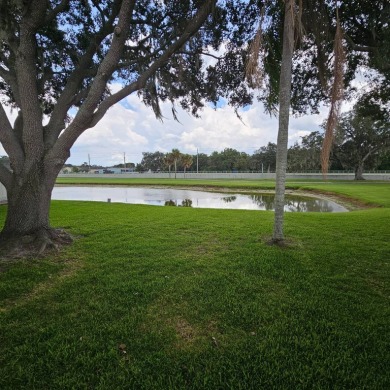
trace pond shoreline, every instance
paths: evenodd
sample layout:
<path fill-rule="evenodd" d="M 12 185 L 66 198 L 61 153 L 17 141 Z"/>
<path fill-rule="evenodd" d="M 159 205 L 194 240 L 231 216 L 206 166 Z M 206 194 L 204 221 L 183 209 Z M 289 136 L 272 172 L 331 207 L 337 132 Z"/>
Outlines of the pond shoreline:
<path fill-rule="evenodd" d="M 181 185 L 145 184 L 138 184 L 96 183 L 60 183 L 55 185 L 55 187 L 83 186 L 88 187 L 130 187 L 160 189 L 169 189 L 199 191 L 203 191 L 213 193 L 242 194 L 248 195 L 252 194 L 256 195 L 261 194 L 276 194 L 274 189 L 252 189 L 211 186 L 200 185 L 192 186 Z M 313 189 L 307 190 L 291 189 L 287 188 L 285 192 L 286 195 L 294 195 L 311 198 L 318 198 L 327 201 L 331 201 L 336 203 L 350 211 L 352 211 L 378 207 L 378 206 L 368 204 L 353 198 L 339 194 Z"/>
<path fill-rule="evenodd" d="M 360 201 L 359 200 L 333 193 L 316 190 L 296 190 L 287 188 L 285 191 L 285 195 L 295 195 L 312 198 L 319 198 L 323 200 L 331 201 L 335 202 L 344 207 L 349 211 L 359 210 L 376 207 L 372 205 L 368 205 Z M 256 190 L 252 189 L 240 189 L 206 186 L 176 186 L 152 185 L 147 187 L 157 188 L 187 189 L 197 191 L 218 192 L 240 194 L 275 194 L 275 190 L 271 189 L 260 189 Z"/>

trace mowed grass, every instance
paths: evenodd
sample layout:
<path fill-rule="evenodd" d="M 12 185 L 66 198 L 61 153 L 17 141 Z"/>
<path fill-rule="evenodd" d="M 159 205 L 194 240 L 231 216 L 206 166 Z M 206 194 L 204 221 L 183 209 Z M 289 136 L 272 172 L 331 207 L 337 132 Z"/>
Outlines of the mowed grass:
<path fill-rule="evenodd" d="M 383 207 L 338 214 L 290 213 L 285 215 L 285 231 L 291 242 L 289 249 L 268 246 L 266 240 L 272 233 L 273 213 L 261 211 L 216 210 L 84 202 L 53 201 L 51 215 L 52 225 L 66 227 L 77 238 L 75 243 L 58 254 L 39 259 L 0 263 L 0 389 L 390 389 L 389 272 L 390 242 L 388 183 L 313 183 L 304 186 L 323 191 L 328 188 Z M 0 206 L 0 221 L 5 217 L 5 206 Z"/>

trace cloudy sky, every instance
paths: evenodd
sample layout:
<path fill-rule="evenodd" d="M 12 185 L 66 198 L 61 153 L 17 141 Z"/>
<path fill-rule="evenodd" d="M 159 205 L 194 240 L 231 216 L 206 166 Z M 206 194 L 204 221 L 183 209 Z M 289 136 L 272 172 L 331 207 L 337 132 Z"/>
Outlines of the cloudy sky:
<path fill-rule="evenodd" d="M 201 113 L 201 118 L 194 118 L 185 111 L 178 109 L 179 123 L 172 118 L 170 102 L 161 107 L 165 118 L 162 123 L 156 119 L 151 108 L 145 107 L 136 95 L 131 95 L 109 110 L 105 117 L 92 129 L 87 130 L 78 140 L 72 149 L 68 162 L 74 164 L 80 164 L 88 160 L 88 154 L 92 164 L 101 164 L 106 166 L 123 162 L 124 154 L 126 155 L 126 162 L 140 162 L 142 158 L 142 152 L 151 152 L 156 151 L 167 152 L 175 148 L 184 153 L 196 154 L 196 152 L 210 154 L 215 150 L 219 151 L 229 147 L 252 154 L 255 150 L 269 142 L 276 142 L 278 125 L 277 118 L 265 114 L 262 105 L 258 103 L 241 112 L 242 122 L 238 119 L 233 109 L 227 106 L 221 107 L 215 110 L 211 107 L 205 107 Z M 326 117 L 327 110 L 325 107 L 320 114 L 291 119 L 290 128 L 290 145 L 309 132 L 319 130 L 319 126 Z"/>
<path fill-rule="evenodd" d="M 233 109 L 227 106 L 221 107 L 215 110 L 211 107 L 205 107 L 201 113 L 201 118 L 194 118 L 185 111 L 178 109 L 179 123 L 172 118 L 170 102 L 162 106 L 163 114 L 165 118 L 163 123 L 156 119 L 152 110 L 144 106 L 137 96 L 133 94 L 111 108 L 103 119 L 93 128 L 86 131 L 73 146 L 68 163 L 75 164 L 81 164 L 88 161 L 88 155 L 92 164 L 109 166 L 123 162 L 125 153 L 126 162 L 139 163 L 142 158 L 142 152 L 152 152 L 156 151 L 167 152 L 175 148 L 184 153 L 196 154 L 196 152 L 210 154 L 215 150 L 219 151 L 229 147 L 252 154 L 255 150 L 269 142 L 276 142 L 278 125 L 277 119 L 266 114 L 261 104 L 257 103 L 240 113 L 242 121 L 238 119 Z M 322 108 L 320 115 L 308 115 L 297 118 L 292 117 L 290 121 L 289 140 L 290 146 L 302 136 L 320 129 L 320 125 L 327 116 L 327 108 Z M 8 111 L 12 123 L 16 113 Z M 0 146 L 0 155 L 5 154 Z"/>

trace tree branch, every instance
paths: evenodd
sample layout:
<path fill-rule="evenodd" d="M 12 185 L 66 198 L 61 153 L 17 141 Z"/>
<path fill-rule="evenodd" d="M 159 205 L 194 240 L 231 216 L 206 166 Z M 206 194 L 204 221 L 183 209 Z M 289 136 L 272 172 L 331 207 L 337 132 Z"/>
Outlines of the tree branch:
<path fill-rule="evenodd" d="M 36 160 L 44 152 L 43 136 L 43 132 L 38 129 L 42 129 L 42 112 L 39 101 L 38 96 L 39 95 L 37 81 L 36 53 L 37 49 L 36 32 L 39 27 L 46 12 L 47 1 L 41 0 L 37 0 L 29 2 L 27 12 L 24 12 L 20 23 L 19 46 L 15 54 L 15 71 L 20 97 L 20 108 L 23 113 L 23 148 L 25 156 L 30 161 Z M 28 174 L 29 168 L 27 167 L 25 174 Z"/>
<path fill-rule="evenodd" d="M 53 155 L 62 153 L 73 145 L 79 136 L 88 128 L 92 127 L 98 123 L 110 107 L 135 91 L 143 88 L 150 77 L 154 75 L 156 71 L 168 61 L 172 55 L 180 49 L 199 29 L 203 24 L 209 15 L 217 0 L 207 0 L 199 9 L 195 15 L 188 23 L 181 35 L 167 48 L 155 62 L 150 65 L 148 69 L 143 72 L 136 81 L 125 87 L 121 90 L 105 99 L 96 111 L 97 105 L 106 86 L 106 83 L 117 65 L 117 61 L 119 57 L 118 37 L 114 37 L 112 45 L 104 60 L 99 68 L 98 74 L 93 83 L 89 96 L 80 109 L 73 121 L 61 135 L 52 151 Z M 126 26 L 130 21 L 126 15 L 123 19 L 120 17 L 118 25 L 122 30 L 121 22 Z"/>
<path fill-rule="evenodd" d="M 69 4 L 69 0 L 62 0 L 58 5 L 47 13 L 45 20 L 45 24 L 49 24 L 53 19 L 57 17 L 57 15 L 64 11 L 65 11 Z"/>
<path fill-rule="evenodd" d="M 344 33 L 344 35 L 346 39 L 350 45 L 352 49 L 352 50 L 362 52 L 375 52 L 379 49 L 377 47 L 373 46 L 367 46 L 355 44 L 351 37 L 348 34 Z"/>
<path fill-rule="evenodd" d="M 115 0 L 110 17 L 91 41 L 89 46 L 79 60 L 76 67 L 70 76 L 54 108 L 49 122 L 47 126 L 47 135 L 46 142 L 49 146 L 54 145 L 64 127 L 64 122 L 69 109 L 72 105 L 73 100 L 79 89 L 85 77 L 89 76 L 88 71 L 93 61 L 93 57 L 96 53 L 97 49 L 102 41 L 113 31 L 113 23 L 117 16 L 119 11 L 118 7 L 121 1 L 119 0 Z"/>
<path fill-rule="evenodd" d="M 220 60 L 225 58 L 225 56 L 217 56 L 210 53 L 204 52 L 202 51 L 198 53 L 198 54 L 211 57 L 215 59 Z M 185 51 L 179 51 L 178 54 L 193 55 L 193 53 Z"/>
<path fill-rule="evenodd" d="M 110 48 L 99 66 L 97 74 L 92 82 L 88 96 L 76 115 L 73 121 L 57 140 L 54 147 L 51 151 L 51 155 L 59 154 L 64 154 L 67 149 L 71 147 L 77 138 L 88 126 L 94 111 L 102 96 L 106 87 L 107 82 L 114 72 L 123 52 L 128 35 L 130 22 L 135 4 L 135 0 L 122 2 L 119 12 L 118 23 L 115 30 Z M 66 98 L 69 100 L 67 107 L 73 100 L 74 95 L 77 90 L 70 96 Z M 83 68 L 77 71 L 82 72 Z"/>
<path fill-rule="evenodd" d="M 92 0 L 93 5 L 94 5 L 100 14 L 102 20 L 102 24 L 105 24 L 105 19 L 106 19 L 103 11 L 100 6 L 98 1 L 94 0 Z"/>
<path fill-rule="evenodd" d="M 180 37 L 166 49 L 160 57 L 145 71 L 139 76 L 138 80 L 125 87 L 121 90 L 107 98 L 101 103 L 98 109 L 95 113 L 89 127 L 95 126 L 105 114 L 110 107 L 135 91 L 143 88 L 150 77 L 162 66 L 168 61 L 172 54 L 178 51 L 198 30 L 202 25 L 208 16 L 216 0 L 208 0 L 201 8 L 192 20 L 188 23 L 186 28 Z"/>

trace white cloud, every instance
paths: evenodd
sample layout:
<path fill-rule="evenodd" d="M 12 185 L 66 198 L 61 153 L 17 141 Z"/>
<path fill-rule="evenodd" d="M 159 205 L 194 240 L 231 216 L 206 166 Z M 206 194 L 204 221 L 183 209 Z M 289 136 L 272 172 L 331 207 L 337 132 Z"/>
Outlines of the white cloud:
<path fill-rule="evenodd" d="M 176 106 L 180 122 L 175 121 L 172 116 L 170 103 L 163 103 L 162 108 L 164 119 L 163 123 L 156 119 L 150 107 L 145 107 L 135 93 L 110 109 L 102 120 L 93 128 L 86 131 L 76 142 L 71 151 L 71 156 L 67 162 L 79 165 L 90 158 L 92 164 L 110 165 L 122 162 L 124 153 L 126 153 L 126 162 L 139 162 L 142 158 L 142 152 L 152 152 L 157 150 L 164 152 L 177 148 L 184 153 L 196 153 L 197 148 L 202 153 L 210 154 L 215 150 L 219 151 L 228 147 L 251 153 L 270 142 L 276 142 L 278 127 L 278 119 L 265 113 L 261 104 L 257 102 L 241 113 L 242 121 L 236 116 L 233 109 L 227 106 L 216 109 L 206 106 L 201 113 L 201 118 L 195 118 Z M 320 125 L 326 117 L 328 109 L 322 108 L 319 115 L 309 115 L 290 119 L 289 142 L 290 146 L 302 136 L 320 129 Z M 16 112 L 10 113 L 7 109 L 9 115 L 15 120 Z M 113 84 L 112 91 L 117 91 L 119 86 Z M 0 155 L 4 153 L 0 147 Z"/>

